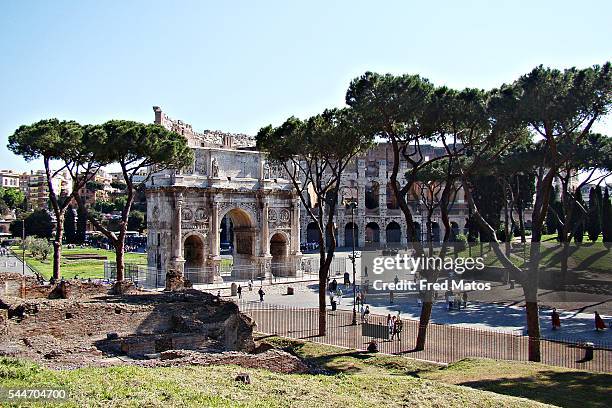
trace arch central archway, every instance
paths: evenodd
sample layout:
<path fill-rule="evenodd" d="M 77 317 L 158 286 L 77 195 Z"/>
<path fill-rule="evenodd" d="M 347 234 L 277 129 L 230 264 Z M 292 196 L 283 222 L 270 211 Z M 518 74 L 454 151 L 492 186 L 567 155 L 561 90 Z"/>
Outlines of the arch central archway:
<path fill-rule="evenodd" d="M 251 216 L 248 212 L 240 208 L 234 208 L 225 213 L 221 221 L 220 236 L 220 244 L 219 253 L 227 260 L 224 265 L 230 264 L 234 266 L 245 265 L 251 265 L 256 252 L 256 228 Z"/>
<path fill-rule="evenodd" d="M 271 263 L 271 271 L 274 276 L 288 276 L 292 269 L 288 262 L 289 258 L 289 241 L 286 235 L 279 232 L 275 232 L 270 239 L 270 255 L 272 256 Z"/>

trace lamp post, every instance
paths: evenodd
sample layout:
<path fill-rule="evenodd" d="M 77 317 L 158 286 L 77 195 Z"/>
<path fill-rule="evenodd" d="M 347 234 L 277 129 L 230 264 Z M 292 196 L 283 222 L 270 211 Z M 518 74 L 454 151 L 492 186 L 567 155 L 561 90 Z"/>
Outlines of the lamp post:
<path fill-rule="evenodd" d="M 25 279 L 25 219 L 22 219 L 22 266 L 22 275 Z"/>
<path fill-rule="evenodd" d="M 351 209 L 352 238 L 352 261 L 353 283 L 353 300 L 352 321 L 352 325 L 357 325 L 356 308 L 356 269 L 355 246 L 355 226 L 354 213 L 356 205 L 356 201 L 353 199 L 349 205 Z"/>
<path fill-rule="evenodd" d="M 25 219 L 26 218 L 22 219 L 22 244 L 21 242 L 22 250 L 22 296 L 25 300 L 26 296 L 25 281 L 25 226 Z"/>
<path fill-rule="evenodd" d="M 351 192 L 351 196 L 343 200 L 345 206 L 351 209 L 352 239 L 352 254 L 353 290 L 353 299 L 352 322 L 352 326 L 357 324 L 356 293 L 356 259 L 355 254 L 356 250 L 355 235 L 355 221 L 354 217 L 355 209 L 357 206 L 357 190 L 355 187 Z"/>

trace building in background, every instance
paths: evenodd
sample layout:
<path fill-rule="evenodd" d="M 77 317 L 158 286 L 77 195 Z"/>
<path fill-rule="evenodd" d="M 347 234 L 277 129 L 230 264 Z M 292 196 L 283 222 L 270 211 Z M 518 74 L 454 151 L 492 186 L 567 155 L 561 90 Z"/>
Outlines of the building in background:
<path fill-rule="evenodd" d="M 43 209 L 48 208 L 49 198 L 49 190 L 46 175 L 44 170 L 33 170 L 28 173 L 22 173 L 19 177 L 20 183 L 20 187 L 25 194 L 28 210 Z M 51 182 L 54 190 L 58 196 L 65 195 L 70 192 L 71 179 L 68 172 L 64 171 L 53 177 Z"/>
<path fill-rule="evenodd" d="M 0 186 L 6 188 L 20 188 L 20 174 L 13 170 L 0 170 Z"/>
<path fill-rule="evenodd" d="M 114 190 L 111 184 L 113 180 L 111 174 L 100 168 L 92 180 L 79 190 L 79 195 L 84 201 L 86 206 L 91 206 L 98 201 L 109 201 Z"/>

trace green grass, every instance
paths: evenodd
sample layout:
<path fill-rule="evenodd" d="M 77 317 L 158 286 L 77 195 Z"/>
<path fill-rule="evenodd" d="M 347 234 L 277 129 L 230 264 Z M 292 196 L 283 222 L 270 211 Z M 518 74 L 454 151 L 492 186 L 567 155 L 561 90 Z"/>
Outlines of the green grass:
<path fill-rule="evenodd" d="M 420 377 L 452 384 L 462 385 L 503 394 L 526 398 L 564 407 L 596 408 L 609 406 L 610 390 L 612 386 L 612 375 L 588 372 L 543 365 L 538 363 L 530 363 L 503 361 L 467 359 L 450 365 L 445 369 L 420 373 Z"/>
<path fill-rule="evenodd" d="M 350 374 L 401 376 L 409 375 L 451 384 L 460 385 L 507 395 L 525 398 L 559 406 L 583 408 L 592 407 L 596 408 L 608 406 L 606 397 L 612 386 L 612 375 L 557 367 L 536 363 L 492 360 L 486 359 L 466 359 L 442 368 L 438 365 L 419 361 L 400 356 L 361 353 L 336 347 L 275 337 L 266 340 L 274 345 L 302 358 L 312 365 L 337 373 Z"/>
<path fill-rule="evenodd" d="M 104 278 L 104 260 L 73 260 L 65 259 L 66 255 L 87 254 L 94 254 L 104 256 L 110 261 L 114 261 L 115 257 L 115 251 L 91 248 L 80 248 L 68 249 L 64 246 L 62 250 L 61 273 L 64 278 L 73 278 L 78 276 L 80 278 Z M 32 257 L 32 255 L 26 250 L 26 263 L 38 271 L 48 280 L 52 275 L 52 253 L 46 261 L 41 261 Z M 146 264 L 147 260 L 147 255 L 138 253 L 126 253 L 124 258 L 126 263 Z M 20 256 L 22 250 L 18 247 L 11 248 Z"/>
<path fill-rule="evenodd" d="M 273 345 L 299 357 L 309 364 L 334 373 L 354 374 L 401 375 L 408 375 L 425 370 L 439 369 L 438 365 L 402 357 L 380 354 L 365 353 L 332 346 L 277 337 L 264 339 Z"/>
<path fill-rule="evenodd" d="M 591 272 L 601 272 L 608 273 L 612 272 L 612 251 L 601 243 L 584 242 L 578 246 L 572 243 L 570 249 L 568 263 L 570 269 L 579 270 L 587 270 Z M 542 242 L 540 267 L 560 268 L 562 256 L 562 247 L 557 241 L 550 240 Z M 483 257 L 486 266 L 502 267 L 501 263 L 488 243 L 483 243 L 481 248 L 481 244 L 474 244 L 471 249 L 471 257 Z M 513 243 L 511 260 L 514 264 L 520 267 L 525 267 L 525 262 L 529 257 L 529 243 L 524 246 L 521 244 Z M 459 252 L 457 256 L 466 257 L 470 256 L 469 248 Z M 505 251 L 504 244 L 500 242 L 500 248 Z"/>
<path fill-rule="evenodd" d="M 258 369 L 246 369 L 234 366 L 146 368 L 131 366 L 120 366 L 108 368 L 84 368 L 73 370 L 53 371 L 25 361 L 6 358 L 0 358 L 0 386 L 6 388 L 40 388 L 59 387 L 66 388 L 70 395 L 68 400 L 53 406 L 88 407 L 129 407 L 134 406 L 169 407 L 372 407 L 399 406 L 436 407 L 533 407 L 541 405 L 534 402 L 444 383 L 407 376 L 378 374 L 340 374 L 332 375 L 316 374 L 280 374 Z M 249 372 L 252 383 L 247 385 L 234 381 L 235 376 L 241 372 Z"/>

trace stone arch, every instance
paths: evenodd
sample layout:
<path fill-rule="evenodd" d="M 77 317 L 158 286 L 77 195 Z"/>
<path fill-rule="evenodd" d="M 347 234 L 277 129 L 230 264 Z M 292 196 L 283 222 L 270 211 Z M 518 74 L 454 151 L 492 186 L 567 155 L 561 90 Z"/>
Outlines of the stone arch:
<path fill-rule="evenodd" d="M 423 232 L 421 226 L 421 225 L 419 222 L 413 221 L 413 226 L 415 231 L 416 239 L 417 242 L 422 241 L 423 241 Z M 407 240 L 412 241 L 412 240 L 409 236 Z"/>
<path fill-rule="evenodd" d="M 354 231 L 355 247 L 359 247 L 359 229 L 357 224 L 355 223 L 350 222 L 345 225 L 344 233 L 345 235 L 345 246 L 348 247 L 352 247 L 353 245 L 353 229 Z"/>
<path fill-rule="evenodd" d="M 450 234 L 451 241 L 455 241 L 460 232 L 460 228 L 458 223 L 454 221 L 452 221 L 450 222 L 451 230 L 451 236 Z"/>
<path fill-rule="evenodd" d="M 391 181 L 390 180 L 387 184 L 386 191 L 386 205 L 387 209 L 399 209 L 399 204 L 396 196 L 393 190 Z M 398 185 L 398 191 L 399 189 L 399 183 L 396 182 L 396 185 Z"/>
<path fill-rule="evenodd" d="M 318 225 L 316 222 L 312 221 L 307 225 L 306 232 L 306 242 L 308 243 L 317 242 L 318 244 L 319 238 Z"/>
<path fill-rule="evenodd" d="M 397 244 L 401 243 L 401 227 L 397 222 L 393 221 L 392 221 L 387 225 L 386 230 L 386 242 L 389 244 Z"/>
<path fill-rule="evenodd" d="M 195 232 L 191 232 L 184 237 L 183 246 L 183 257 L 185 261 L 184 267 L 186 270 L 193 269 L 199 269 L 203 268 L 205 263 L 204 248 L 205 238 L 199 233 Z"/>
<path fill-rule="evenodd" d="M 366 209 L 375 209 L 379 208 L 379 194 L 380 186 L 378 182 L 372 180 L 366 184 L 365 189 L 365 205 Z"/>
<path fill-rule="evenodd" d="M 290 237 L 284 231 L 274 231 L 269 238 L 271 261 L 271 271 L 274 276 L 287 276 L 292 269 L 288 262 L 289 260 Z"/>
<path fill-rule="evenodd" d="M 438 222 L 436 221 L 432 221 L 431 224 L 431 240 L 433 242 L 440 242 L 440 226 Z M 428 242 L 429 241 L 430 237 L 427 237 Z"/>
<path fill-rule="evenodd" d="M 370 222 L 366 224 L 365 231 L 365 240 L 366 244 L 377 246 L 380 242 L 380 229 L 379 225 L 375 222 Z"/>
<path fill-rule="evenodd" d="M 255 217 L 249 210 L 239 207 L 234 207 L 227 210 L 220 217 L 221 220 L 228 216 L 231 220 L 231 231 L 229 235 L 233 237 L 232 247 L 233 263 L 235 265 L 245 264 L 250 266 L 256 253 L 256 242 L 257 244 Z"/>

